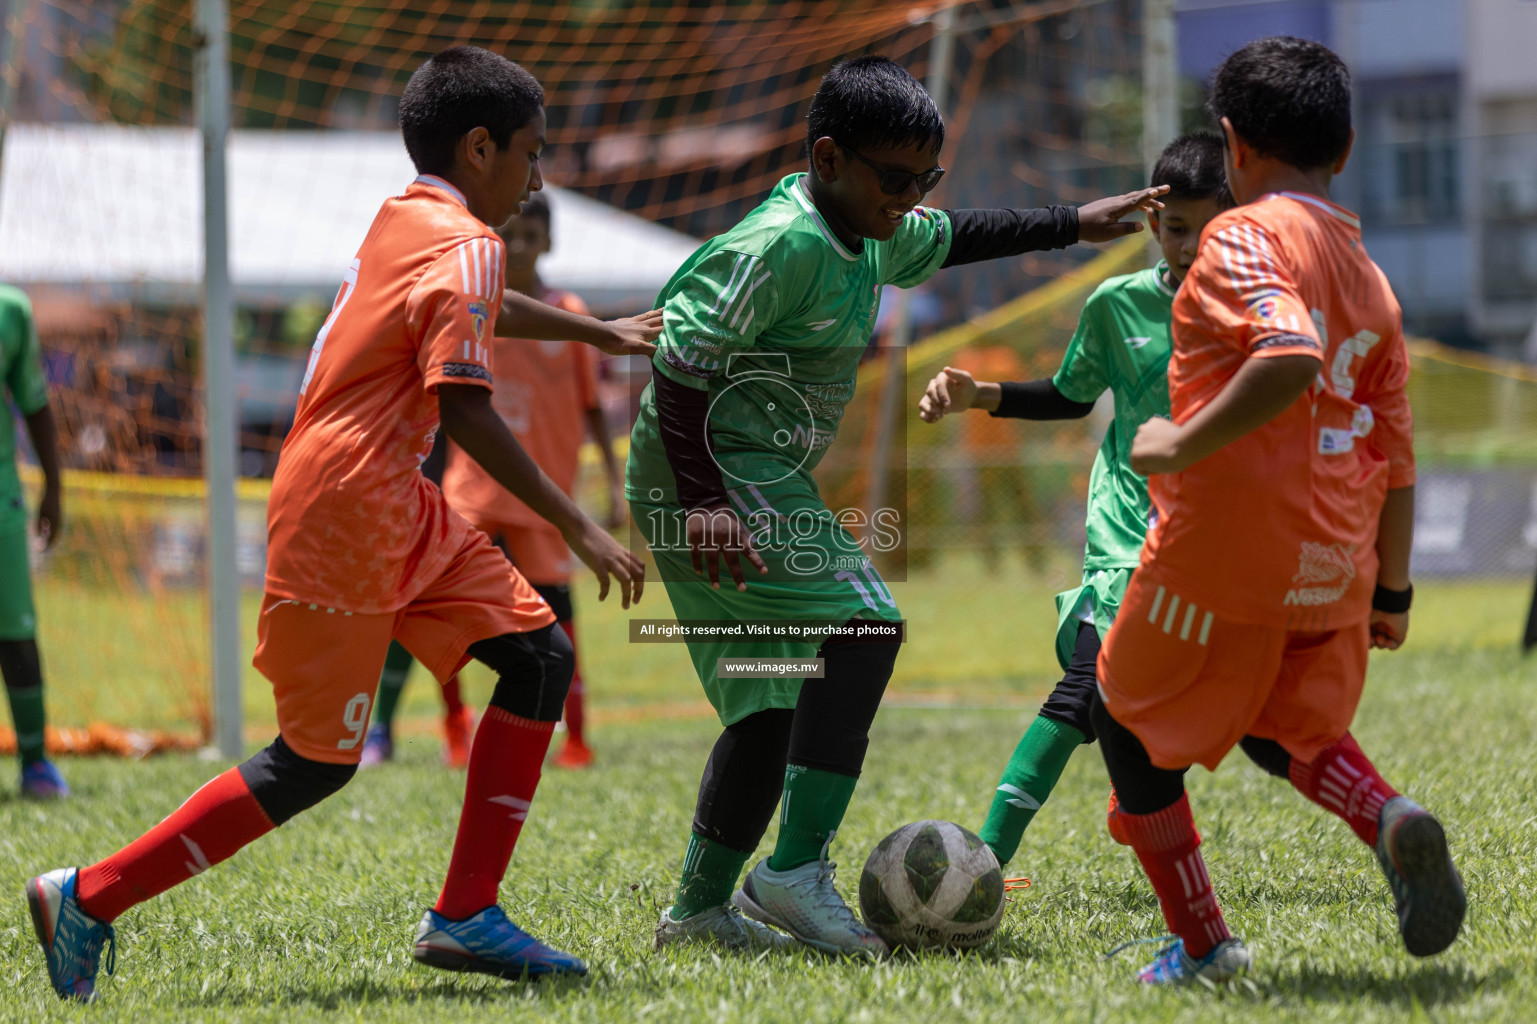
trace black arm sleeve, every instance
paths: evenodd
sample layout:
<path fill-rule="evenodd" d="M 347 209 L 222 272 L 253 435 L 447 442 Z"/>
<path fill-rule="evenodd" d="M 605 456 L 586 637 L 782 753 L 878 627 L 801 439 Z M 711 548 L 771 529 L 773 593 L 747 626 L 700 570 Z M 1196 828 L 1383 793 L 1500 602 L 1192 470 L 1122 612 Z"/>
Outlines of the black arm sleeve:
<path fill-rule="evenodd" d="M 1079 236 L 1078 210 L 1073 207 L 1052 206 L 1038 209 L 968 209 L 945 211 L 950 219 L 953 236 L 951 248 L 941 268 L 1022 254 L 1026 252 L 1067 247 L 1077 243 Z"/>
<path fill-rule="evenodd" d="M 659 431 L 668 463 L 675 475 L 678 499 L 685 510 L 727 503 L 728 499 L 720 470 L 711 453 L 707 442 L 709 393 L 676 382 L 659 372 L 652 374 Z"/>
<path fill-rule="evenodd" d="M 1002 382 L 999 407 L 989 415 L 999 418 L 1016 418 L 1032 420 L 1054 420 L 1077 419 L 1088 415 L 1095 404 L 1072 401 L 1062 394 L 1050 378 L 1024 382 Z"/>

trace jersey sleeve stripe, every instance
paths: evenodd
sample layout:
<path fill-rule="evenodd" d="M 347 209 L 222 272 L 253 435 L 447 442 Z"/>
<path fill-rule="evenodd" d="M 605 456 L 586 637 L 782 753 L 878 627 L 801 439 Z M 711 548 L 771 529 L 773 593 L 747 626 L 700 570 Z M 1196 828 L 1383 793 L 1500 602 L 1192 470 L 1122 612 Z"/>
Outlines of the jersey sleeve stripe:
<path fill-rule="evenodd" d="M 1221 255 L 1230 280 L 1236 290 L 1242 290 L 1248 283 L 1248 275 L 1246 270 L 1240 270 L 1240 266 L 1235 259 L 1237 247 L 1235 243 L 1236 230 L 1231 228 L 1218 233 L 1217 238 L 1220 244 Z"/>
<path fill-rule="evenodd" d="M 469 270 L 464 246 L 458 247 L 458 255 L 461 273 L 461 279 L 462 291 L 467 294 L 471 291 Z"/>
<path fill-rule="evenodd" d="M 737 300 L 743 288 L 749 281 L 757 261 L 756 257 L 744 256 L 743 273 L 738 277 L 734 276 L 735 284 L 729 288 L 729 293 L 725 296 L 724 307 L 719 316 L 723 321 Z"/>
<path fill-rule="evenodd" d="M 487 301 L 493 307 L 499 305 L 502 276 L 505 264 L 504 247 L 500 241 L 492 240 L 490 246 L 492 272 L 487 293 Z"/>
<path fill-rule="evenodd" d="M 754 280 L 744 293 L 739 303 L 729 325 L 733 330 L 737 330 L 737 321 L 741 319 L 744 310 L 749 309 L 751 296 L 759 287 L 769 279 L 771 275 L 770 271 L 766 271 Z"/>
<path fill-rule="evenodd" d="M 729 306 L 729 295 L 733 293 L 744 264 L 750 258 L 745 254 L 739 254 L 733 266 L 732 273 L 726 285 L 709 311 L 709 315 L 716 315 L 721 313 L 723 307 Z M 747 269 L 750 271 L 750 264 Z"/>

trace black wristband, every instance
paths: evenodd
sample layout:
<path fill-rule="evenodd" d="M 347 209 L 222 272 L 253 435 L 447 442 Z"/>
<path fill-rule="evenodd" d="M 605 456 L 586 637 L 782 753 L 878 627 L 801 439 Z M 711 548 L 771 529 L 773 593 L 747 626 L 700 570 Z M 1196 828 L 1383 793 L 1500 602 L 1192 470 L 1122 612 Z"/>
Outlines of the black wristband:
<path fill-rule="evenodd" d="M 1401 614 L 1409 611 L 1412 603 L 1413 593 L 1413 584 L 1401 591 L 1392 590 L 1378 584 L 1375 588 L 1372 600 L 1372 609 L 1391 614 Z"/>

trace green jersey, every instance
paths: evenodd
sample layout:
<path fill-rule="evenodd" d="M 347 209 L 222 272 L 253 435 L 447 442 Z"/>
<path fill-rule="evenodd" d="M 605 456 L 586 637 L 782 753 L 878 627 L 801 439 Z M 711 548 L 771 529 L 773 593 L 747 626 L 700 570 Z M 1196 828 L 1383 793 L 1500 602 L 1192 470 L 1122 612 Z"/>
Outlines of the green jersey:
<path fill-rule="evenodd" d="M 1096 456 L 1090 479 L 1084 569 L 1136 567 L 1148 525 L 1149 501 L 1146 478 L 1135 472 L 1130 465 L 1132 442 L 1139 427 L 1149 419 L 1171 414 L 1167 375 L 1171 349 L 1171 325 L 1174 288 L 1162 260 L 1157 267 L 1104 281 L 1088 300 L 1053 383 L 1066 398 L 1079 402 L 1095 402 L 1106 389 L 1114 395 L 1115 415 Z"/>
<path fill-rule="evenodd" d="M 1119 607 L 1131 572 L 1139 563 L 1141 547 L 1149 524 L 1150 503 L 1146 479 L 1130 466 L 1132 443 L 1138 428 L 1150 418 L 1171 414 L 1167 375 L 1172 348 L 1171 323 L 1175 285 L 1163 260 L 1156 267 L 1104 281 L 1089 298 L 1053 383 L 1068 400 L 1091 403 L 1108 389 L 1114 397 L 1115 415 L 1098 452 L 1091 472 L 1087 510 L 1083 586 L 1058 596 L 1060 627 L 1057 642 L 1059 659 L 1065 668 L 1071 658 L 1079 621 L 1092 622 L 1104 638 Z"/>
<path fill-rule="evenodd" d="M 739 224 L 699 248 L 664 287 L 657 305 L 664 309 L 664 328 L 652 368 L 679 384 L 710 392 L 709 443 L 727 489 L 767 484 L 810 473 L 836 437 L 845 408 L 854 394 L 856 368 L 874 330 L 882 285 L 915 286 L 939 270 L 951 248 L 951 225 L 945 212 L 919 207 L 904 217 L 895 235 L 887 241 L 865 240 L 861 252 L 850 251 L 832 232 L 805 191 L 802 173 L 782 179 L 767 199 Z M 626 472 L 626 491 L 630 499 L 663 504 L 676 503 L 675 482 L 660 439 L 652 387 L 642 394 Z"/>
<path fill-rule="evenodd" d="M 48 393 L 40 359 L 40 347 L 28 298 L 21 290 L 7 285 L 0 285 L 0 382 L 21 414 L 27 417 L 40 410 L 48 403 Z M 8 532 L 25 524 L 27 517 L 16 467 L 16 445 L 15 418 L 7 407 L 0 415 L 0 533 Z"/>

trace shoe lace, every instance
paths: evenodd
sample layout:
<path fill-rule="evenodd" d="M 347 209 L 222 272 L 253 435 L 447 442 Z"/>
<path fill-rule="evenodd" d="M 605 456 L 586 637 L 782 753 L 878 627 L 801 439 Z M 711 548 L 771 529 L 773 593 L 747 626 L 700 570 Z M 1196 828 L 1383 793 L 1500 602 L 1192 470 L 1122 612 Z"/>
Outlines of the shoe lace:
<path fill-rule="evenodd" d="M 836 865 L 829 857 L 831 844 L 838 830 L 831 830 L 823 844 L 819 856 L 819 869 L 817 874 L 789 883 L 788 888 L 803 886 L 810 888 L 814 894 L 818 908 L 832 911 L 833 916 L 846 923 L 857 923 L 855 915 L 838 893 L 834 884 Z"/>
<path fill-rule="evenodd" d="M 105 970 L 110 977 L 115 972 L 115 928 L 106 922 L 95 922 L 82 943 L 83 949 L 78 962 L 81 968 L 94 961 L 99 963 L 102 949 L 106 947 Z"/>
<path fill-rule="evenodd" d="M 1004 890 L 1005 894 L 1016 891 L 1021 891 L 1029 888 L 1033 885 L 1030 877 L 1020 876 L 1004 879 Z M 1006 895 L 1004 898 L 1006 902 L 1013 902 L 1013 897 Z"/>
<path fill-rule="evenodd" d="M 1100 957 L 1100 961 L 1107 961 L 1129 948 L 1160 943 L 1165 943 L 1165 948 L 1159 951 L 1160 956 L 1180 941 L 1178 937 L 1171 933 L 1157 936 L 1146 937 L 1128 940 L 1118 944 Z"/>
<path fill-rule="evenodd" d="M 110 924 L 103 924 L 102 928 L 107 952 L 104 966 L 108 976 L 113 976 L 115 969 L 115 928 Z"/>
<path fill-rule="evenodd" d="M 513 953 L 522 946 L 533 940 L 509 920 L 500 906 L 494 905 L 485 912 L 486 934 L 496 936 L 496 941 L 485 951 L 493 956 Z"/>

